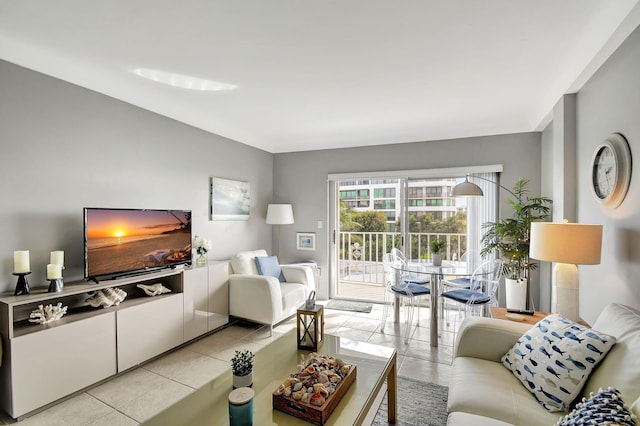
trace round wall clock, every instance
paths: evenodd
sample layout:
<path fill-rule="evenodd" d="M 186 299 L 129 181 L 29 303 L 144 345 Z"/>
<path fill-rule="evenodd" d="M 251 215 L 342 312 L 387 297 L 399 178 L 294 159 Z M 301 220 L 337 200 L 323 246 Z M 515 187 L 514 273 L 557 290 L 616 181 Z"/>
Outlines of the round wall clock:
<path fill-rule="evenodd" d="M 621 134 L 615 133 L 608 136 L 604 142 L 596 148 L 593 157 L 591 167 L 593 193 L 596 200 L 605 205 L 612 208 L 618 207 L 624 199 L 628 191 L 631 175 L 632 167 L 631 154 L 628 142 Z"/>

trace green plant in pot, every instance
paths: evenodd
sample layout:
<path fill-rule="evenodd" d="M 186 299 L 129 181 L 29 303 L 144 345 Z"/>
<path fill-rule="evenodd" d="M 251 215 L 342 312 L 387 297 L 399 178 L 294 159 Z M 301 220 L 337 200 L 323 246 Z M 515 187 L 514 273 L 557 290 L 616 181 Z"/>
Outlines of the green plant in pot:
<path fill-rule="evenodd" d="M 252 386 L 253 382 L 252 374 L 253 370 L 253 363 L 254 355 L 251 351 L 247 350 L 240 351 L 236 350 L 233 357 L 231 359 L 231 365 L 233 377 L 233 387 L 235 388 Z"/>
<path fill-rule="evenodd" d="M 552 200 L 546 197 L 529 197 L 529 181 L 520 177 L 515 183 L 512 191 L 502 187 L 509 192 L 513 198 L 507 201 L 513 210 L 513 216 L 494 222 L 490 222 L 483 225 L 485 232 L 481 240 L 482 248 L 480 253 L 482 257 L 492 254 L 498 254 L 503 260 L 503 273 L 506 279 L 507 301 L 507 308 L 525 309 L 528 302 L 528 287 L 530 275 L 530 271 L 537 267 L 537 263 L 531 263 L 529 258 L 530 236 L 531 222 L 547 219 L 549 213 Z"/>
<path fill-rule="evenodd" d="M 432 257 L 432 261 L 434 266 L 440 266 L 442 263 L 442 252 L 446 247 L 447 244 L 446 241 L 438 238 L 436 238 L 430 241 L 430 246 Z"/>

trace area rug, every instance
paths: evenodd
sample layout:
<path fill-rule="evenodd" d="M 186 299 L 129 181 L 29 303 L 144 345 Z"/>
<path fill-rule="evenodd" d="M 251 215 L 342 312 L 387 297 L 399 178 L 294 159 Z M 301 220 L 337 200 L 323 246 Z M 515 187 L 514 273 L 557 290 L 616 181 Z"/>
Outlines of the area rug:
<path fill-rule="evenodd" d="M 331 299 L 325 306 L 325 308 L 330 309 L 337 310 L 350 311 L 355 312 L 370 313 L 373 305 L 370 303 L 359 302 L 353 301 L 341 300 Z"/>
<path fill-rule="evenodd" d="M 423 425 L 435 426 L 446 425 L 447 419 L 447 411 L 448 387 L 438 385 L 431 383 L 418 381 L 404 377 L 398 377 L 397 382 L 397 388 L 398 392 L 397 399 L 397 421 L 396 426 L 425 426 Z M 387 396 L 385 396 L 373 423 L 374 426 L 386 426 L 390 424 L 387 420 Z"/>

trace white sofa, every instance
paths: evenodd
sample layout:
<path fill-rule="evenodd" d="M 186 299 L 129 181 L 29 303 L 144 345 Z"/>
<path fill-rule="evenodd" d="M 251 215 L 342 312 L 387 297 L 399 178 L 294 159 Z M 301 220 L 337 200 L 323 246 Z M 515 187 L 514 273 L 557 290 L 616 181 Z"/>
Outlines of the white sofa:
<path fill-rule="evenodd" d="M 501 358 L 528 329 L 530 325 L 489 318 L 468 318 L 463 323 L 456 339 L 448 400 L 448 425 L 553 425 L 567 412 L 551 413 L 545 410 L 513 374 L 501 362 Z M 592 326 L 593 329 L 616 337 L 617 342 L 602 361 L 592 372 L 582 390 L 580 398 L 589 396 L 590 392 L 597 392 L 599 388 L 616 387 L 621 391 L 625 402 L 637 416 L 640 405 L 640 312 L 624 305 L 611 304 L 606 307 Z"/>
<path fill-rule="evenodd" d="M 257 250 L 240 252 L 230 260 L 229 293 L 229 314 L 234 317 L 245 319 L 272 327 L 276 324 L 295 314 L 298 307 L 304 303 L 311 292 L 316 290 L 316 286 L 313 271 L 310 267 L 297 265 L 280 265 L 286 281 L 281 283 L 276 277 L 259 275 L 255 260 L 256 256 L 269 256 L 265 250 Z"/>

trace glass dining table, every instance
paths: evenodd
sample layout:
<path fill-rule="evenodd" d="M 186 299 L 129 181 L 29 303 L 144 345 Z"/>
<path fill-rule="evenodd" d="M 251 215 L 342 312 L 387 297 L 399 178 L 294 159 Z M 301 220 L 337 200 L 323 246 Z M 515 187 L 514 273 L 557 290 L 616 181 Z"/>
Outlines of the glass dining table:
<path fill-rule="evenodd" d="M 410 261 L 405 264 L 398 263 L 391 266 L 396 272 L 396 282 L 399 282 L 401 277 L 407 275 L 430 275 L 430 286 L 431 290 L 430 297 L 430 308 L 431 313 L 430 320 L 430 344 L 433 348 L 438 346 L 438 304 L 440 281 L 444 276 L 450 276 L 461 277 L 470 276 L 475 272 L 464 263 L 442 261 L 442 266 L 436 266 L 431 263 L 416 261 Z M 396 297 L 394 303 L 394 321 L 399 323 L 399 298 Z"/>

